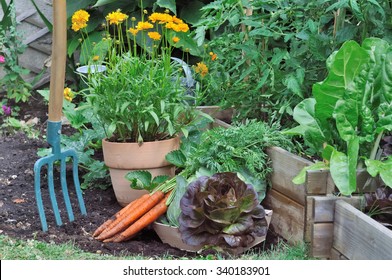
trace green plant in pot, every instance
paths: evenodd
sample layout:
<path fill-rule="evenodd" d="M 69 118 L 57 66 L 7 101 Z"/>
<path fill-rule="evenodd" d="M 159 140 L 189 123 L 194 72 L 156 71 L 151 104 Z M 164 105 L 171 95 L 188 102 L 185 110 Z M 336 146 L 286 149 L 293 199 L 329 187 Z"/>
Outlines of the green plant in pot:
<path fill-rule="evenodd" d="M 106 18 L 108 34 L 104 39 L 110 43 L 105 72 L 88 75 L 87 80 L 88 87 L 85 92 L 86 106 L 94 109 L 94 114 L 105 130 L 106 138 L 102 140 L 105 164 L 110 168 L 110 172 L 117 199 L 121 205 L 126 205 L 141 194 L 131 189 L 128 182 L 124 177 L 129 170 L 141 169 L 150 171 L 155 176 L 163 175 L 174 176 L 174 167 L 165 160 L 166 154 L 179 147 L 179 134 L 187 135 L 187 128 L 201 113 L 195 110 L 190 104 L 191 97 L 186 95 L 187 89 L 182 82 L 183 78 L 182 66 L 171 58 L 172 51 L 189 33 L 189 26 L 181 20 L 166 13 L 154 13 L 138 22 L 132 18 L 124 33 L 121 25 L 127 22 L 128 17 L 119 11 L 111 12 Z M 117 185 L 121 186 L 121 192 L 116 190 Z"/>
<path fill-rule="evenodd" d="M 373 176 L 379 175 L 386 185 L 392 186 L 392 178 L 391 174 L 392 162 L 391 156 L 381 156 L 380 142 L 386 133 L 392 131 L 392 66 L 390 62 L 392 58 L 392 46 L 386 41 L 376 38 L 368 38 L 360 45 L 353 41 L 348 41 L 336 52 L 331 55 L 327 62 L 329 73 L 325 80 L 314 85 L 312 91 L 313 97 L 304 100 L 296 106 L 293 117 L 300 125 L 285 132 L 289 134 L 302 136 L 305 144 L 313 154 L 320 156 L 324 159 L 307 168 L 312 169 L 329 168 L 333 181 L 342 195 L 350 195 L 357 190 L 357 170 L 366 167 L 368 173 Z M 305 168 L 294 180 L 298 183 L 305 182 Z"/>

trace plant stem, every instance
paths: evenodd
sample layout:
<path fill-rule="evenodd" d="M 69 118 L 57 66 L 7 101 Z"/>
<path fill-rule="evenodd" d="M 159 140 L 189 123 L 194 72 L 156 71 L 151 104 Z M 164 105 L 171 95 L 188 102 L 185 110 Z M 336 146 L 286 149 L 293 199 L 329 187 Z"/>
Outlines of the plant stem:
<path fill-rule="evenodd" d="M 371 152 L 370 157 L 369 159 L 373 160 L 376 159 L 376 155 L 379 147 L 379 144 L 384 133 L 384 130 L 382 130 L 378 135 L 374 144 L 373 148 Z"/>

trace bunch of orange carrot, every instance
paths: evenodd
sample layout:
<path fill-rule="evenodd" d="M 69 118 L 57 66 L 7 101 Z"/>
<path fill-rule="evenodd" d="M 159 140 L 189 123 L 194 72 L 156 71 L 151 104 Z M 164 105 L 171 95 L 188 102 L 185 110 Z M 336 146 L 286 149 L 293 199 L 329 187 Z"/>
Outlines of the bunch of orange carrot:
<path fill-rule="evenodd" d="M 167 211 L 168 206 L 170 199 L 169 199 L 172 189 L 166 191 L 159 189 L 150 194 L 146 194 L 133 201 L 119 211 L 97 228 L 93 234 L 93 237 L 98 240 L 105 242 L 120 242 L 129 240 L 142 230 L 152 223 L 163 214 Z"/>

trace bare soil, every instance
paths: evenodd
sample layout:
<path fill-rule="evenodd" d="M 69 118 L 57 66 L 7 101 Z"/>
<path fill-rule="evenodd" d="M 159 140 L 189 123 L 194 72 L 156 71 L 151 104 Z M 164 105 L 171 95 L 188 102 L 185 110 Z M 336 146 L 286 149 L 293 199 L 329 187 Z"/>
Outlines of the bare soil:
<path fill-rule="evenodd" d="M 94 188 L 84 190 L 83 195 L 87 211 L 87 216 L 80 215 L 78 206 L 74 205 L 75 220 L 69 223 L 63 202 L 58 175 L 55 180 L 56 192 L 63 222 L 61 226 L 56 225 L 47 189 L 46 175 L 47 171 L 43 170 L 41 174 L 41 187 L 47 221 L 50 229 L 46 232 L 42 231 L 35 198 L 34 185 L 34 175 L 33 166 L 38 158 L 37 154 L 38 148 L 49 147 L 44 139 L 46 124 L 46 106 L 38 94 L 34 94 L 28 104 L 20 105 L 21 109 L 20 118 L 28 119 L 34 117 L 39 117 L 38 126 L 41 130 L 40 139 L 30 139 L 21 133 L 0 136 L 0 233 L 23 240 L 32 239 L 59 244 L 67 242 L 71 242 L 81 249 L 87 252 L 115 255 L 130 255 L 159 256 L 170 255 L 174 257 L 194 257 L 196 253 L 185 252 L 162 243 L 152 228 L 147 228 L 132 240 L 122 243 L 103 243 L 92 238 L 92 234 L 97 227 L 121 208 L 117 202 L 111 187 L 105 190 Z M 270 229 L 266 241 L 258 245 L 255 249 L 266 250 L 278 242 L 279 237 Z M 67 174 L 68 187 L 72 201 L 76 202 L 74 195 L 71 173 L 68 169 Z M 63 126 L 64 133 L 68 133 L 67 128 Z"/>

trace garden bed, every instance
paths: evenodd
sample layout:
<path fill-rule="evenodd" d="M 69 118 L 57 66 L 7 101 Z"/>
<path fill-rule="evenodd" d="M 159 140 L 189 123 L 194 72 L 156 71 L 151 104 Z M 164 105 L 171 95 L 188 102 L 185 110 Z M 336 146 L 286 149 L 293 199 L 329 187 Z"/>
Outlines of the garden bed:
<path fill-rule="evenodd" d="M 81 216 L 78 212 L 78 206 L 73 207 L 76 218 L 74 222 L 68 222 L 66 215 L 65 207 L 62 203 L 60 183 L 54 185 L 59 187 L 56 191 L 59 196 L 59 207 L 62 211 L 61 215 L 64 225 L 59 227 L 55 225 L 54 217 L 51 211 L 51 207 L 45 178 L 41 179 L 44 204 L 49 227 L 48 232 L 42 232 L 35 199 L 33 165 L 38 158 L 37 154 L 38 148 L 49 147 L 42 137 L 45 133 L 46 123 L 46 106 L 39 96 L 34 94 L 30 104 L 26 104 L 22 106 L 21 118 L 27 115 L 27 119 L 36 116 L 40 119 L 39 125 L 41 132 L 40 139 L 35 140 L 29 139 L 23 134 L 19 133 L 14 135 L 0 137 L 0 154 L 2 164 L 0 174 L 0 234 L 6 235 L 25 240 L 32 239 L 59 244 L 67 242 L 72 242 L 78 247 L 87 252 L 116 255 L 133 255 L 156 256 L 170 255 L 174 257 L 181 257 L 185 256 L 192 257 L 198 254 L 176 249 L 162 242 L 151 227 L 146 229 L 131 241 L 122 243 L 103 243 L 92 238 L 91 233 L 101 224 L 120 209 L 111 187 L 106 190 L 95 188 L 84 190 L 84 198 L 87 210 L 87 216 Z M 277 243 L 279 238 L 269 230 L 266 241 L 253 248 L 257 250 L 267 250 Z M 73 133 L 67 126 L 63 126 L 62 133 L 66 134 Z M 66 180 L 69 184 L 68 188 L 72 192 L 73 188 L 71 176 Z M 212 252 L 210 250 L 200 254 L 207 254 Z M 71 193 L 71 201 L 76 202 Z"/>

